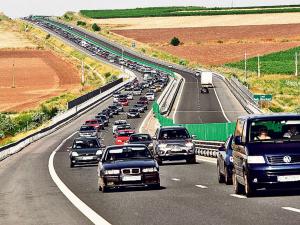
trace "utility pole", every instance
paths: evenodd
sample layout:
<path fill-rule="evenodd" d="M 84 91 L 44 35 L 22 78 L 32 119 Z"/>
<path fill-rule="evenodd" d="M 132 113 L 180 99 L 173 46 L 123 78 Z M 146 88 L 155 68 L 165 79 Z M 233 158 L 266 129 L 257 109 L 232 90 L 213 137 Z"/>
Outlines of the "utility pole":
<path fill-rule="evenodd" d="M 298 54 L 296 51 L 295 56 L 295 76 L 298 76 Z"/>
<path fill-rule="evenodd" d="M 15 75 L 14 66 L 15 62 L 13 59 L 12 72 L 12 88 L 15 88 Z"/>
<path fill-rule="evenodd" d="M 231 8 L 233 8 L 233 1 L 235 0 L 232 0 L 231 3 Z"/>
<path fill-rule="evenodd" d="M 258 70 L 258 77 L 262 76 L 261 75 L 260 70 L 260 57 L 259 54 L 257 58 L 258 60 L 258 66 L 257 64 L 258 68 L 257 67 Z"/>
<path fill-rule="evenodd" d="M 244 70 L 245 78 L 247 81 L 247 53 L 245 50 L 245 59 Z"/>

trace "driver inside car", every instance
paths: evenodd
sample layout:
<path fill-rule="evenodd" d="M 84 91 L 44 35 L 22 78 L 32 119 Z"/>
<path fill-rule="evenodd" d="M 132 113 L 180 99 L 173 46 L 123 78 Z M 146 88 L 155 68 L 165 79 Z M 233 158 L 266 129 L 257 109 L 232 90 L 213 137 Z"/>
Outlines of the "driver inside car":
<path fill-rule="evenodd" d="M 272 137 L 268 136 L 268 132 L 267 128 L 261 128 L 259 131 L 259 135 L 254 138 L 254 140 L 267 140 L 272 139 L 270 138 Z"/>

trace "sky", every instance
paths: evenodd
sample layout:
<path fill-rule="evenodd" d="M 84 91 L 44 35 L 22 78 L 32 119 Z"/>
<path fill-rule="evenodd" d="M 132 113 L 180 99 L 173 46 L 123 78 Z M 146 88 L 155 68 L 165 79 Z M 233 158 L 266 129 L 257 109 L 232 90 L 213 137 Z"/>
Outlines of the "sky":
<path fill-rule="evenodd" d="M 233 2 L 233 6 L 248 6 L 271 5 L 279 5 L 296 4 L 300 4 L 300 0 L 112 0 L 108 1 L 102 0 L 32 0 L 0 0 L 0 12 L 2 11 L 8 16 L 12 18 L 16 18 L 31 15 L 42 15 L 59 16 L 63 15 L 67 11 L 78 11 L 81 9 L 108 9 L 129 8 L 144 7 L 173 6 L 195 6 L 218 7 L 230 7 Z"/>

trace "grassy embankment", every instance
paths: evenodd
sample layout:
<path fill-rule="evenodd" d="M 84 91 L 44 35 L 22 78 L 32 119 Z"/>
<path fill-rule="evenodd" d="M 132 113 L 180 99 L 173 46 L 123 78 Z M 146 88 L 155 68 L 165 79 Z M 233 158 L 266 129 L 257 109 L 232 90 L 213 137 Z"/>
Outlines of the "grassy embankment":
<path fill-rule="evenodd" d="M 275 6 L 253 7 L 244 7 L 222 8 L 210 8 L 190 6 L 184 7 L 152 7 L 146 8 L 124 9 L 102 10 L 81 10 L 80 13 L 85 16 L 91 18 L 126 18 L 149 17 L 157 17 L 180 16 L 201 16 L 224 15 L 252 14 L 280 13 L 300 12 L 300 5 L 288 5 L 286 6 Z"/>
<path fill-rule="evenodd" d="M 133 41 L 136 42 L 136 46 L 134 50 L 145 54 L 149 56 L 169 62 L 187 66 L 191 68 L 205 68 L 214 70 L 220 72 L 229 78 L 233 75 L 237 76 L 242 82 L 248 85 L 253 93 L 266 94 L 273 94 L 273 100 L 270 104 L 264 105 L 264 111 L 281 112 L 289 112 L 300 111 L 300 83 L 299 76 L 297 77 L 293 76 L 295 70 L 294 59 L 294 53 L 300 49 L 296 48 L 281 52 L 270 54 L 265 56 L 261 56 L 261 77 L 257 78 L 256 68 L 257 70 L 256 58 L 250 59 L 248 63 L 248 68 L 247 81 L 245 78 L 243 69 L 243 61 L 236 64 L 230 64 L 222 66 L 209 66 L 201 65 L 196 62 L 191 62 L 185 59 L 180 58 L 163 51 L 156 49 L 152 46 L 147 44 L 137 42 L 131 39 L 110 32 L 110 27 L 99 25 L 102 29 L 98 33 L 127 47 L 131 47 Z M 75 25 L 78 20 L 86 21 L 86 25 L 82 27 L 91 31 L 91 26 L 89 18 L 82 17 L 81 15 L 69 12 L 62 17 L 62 19 Z"/>
<path fill-rule="evenodd" d="M 108 82 L 116 79 L 120 73 L 120 71 L 93 59 L 66 44 L 59 39 L 47 34 L 47 33 L 37 28 L 27 24 L 22 21 L 17 21 L 11 20 L 6 17 L 2 17 L 0 23 L 1 28 L 7 30 L 16 32 L 17 31 L 27 37 L 31 42 L 36 44 L 38 49 L 50 50 L 55 54 L 67 61 L 75 65 L 79 70 L 81 67 L 81 61 L 84 60 L 86 81 L 83 88 L 76 90 L 72 90 L 43 102 L 37 108 L 22 112 L 14 112 L 0 113 L 0 146 L 16 141 L 46 126 L 51 118 L 61 111 L 65 111 L 67 106 L 67 102 L 84 94 L 91 90 L 103 85 Z"/>

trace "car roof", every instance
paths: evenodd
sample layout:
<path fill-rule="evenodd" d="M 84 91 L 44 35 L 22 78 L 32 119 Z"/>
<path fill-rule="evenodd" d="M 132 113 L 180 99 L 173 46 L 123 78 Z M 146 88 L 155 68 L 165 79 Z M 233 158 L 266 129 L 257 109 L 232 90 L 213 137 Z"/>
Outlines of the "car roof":
<path fill-rule="evenodd" d="M 179 126 L 164 126 L 166 127 L 163 126 L 159 128 L 162 130 L 167 130 L 182 129 L 187 129 L 185 127 Z"/>
<path fill-rule="evenodd" d="M 275 113 L 271 114 L 253 114 L 237 117 L 240 119 L 246 120 L 259 119 L 291 119 L 300 119 L 300 114 L 294 113 Z"/>

